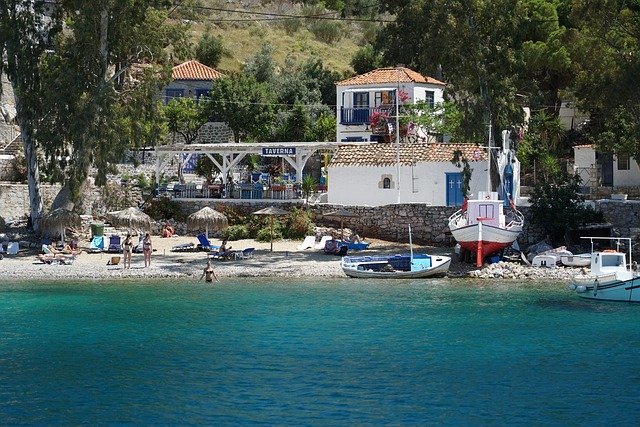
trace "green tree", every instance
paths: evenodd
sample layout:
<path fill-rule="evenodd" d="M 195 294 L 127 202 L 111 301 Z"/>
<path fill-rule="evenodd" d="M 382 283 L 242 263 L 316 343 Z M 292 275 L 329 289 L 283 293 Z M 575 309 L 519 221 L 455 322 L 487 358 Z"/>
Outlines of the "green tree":
<path fill-rule="evenodd" d="M 351 59 L 350 64 L 353 68 L 356 74 L 362 74 L 382 66 L 382 61 L 381 54 L 374 49 L 373 45 L 367 44 L 357 51 Z"/>
<path fill-rule="evenodd" d="M 216 68 L 220 62 L 222 58 L 230 55 L 230 52 L 225 47 L 221 37 L 213 35 L 209 32 L 205 32 L 200 39 L 195 49 L 195 54 L 198 61 L 212 68 Z"/>
<path fill-rule="evenodd" d="M 236 74 L 223 78 L 214 80 L 206 106 L 209 115 L 214 115 L 227 124 L 233 132 L 236 143 L 248 138 L 263 139 L 270 133 L 270 127 L 274 116 L 273 109 L 273 96 L 267 84 L 259 83 L 253 76 Z"/>
<path fill-rule="evenodd" d="M 180 97 L 173 99 L 163 107 L 163 112 L 167 125 L 169 131 L 181 136 L 185 144 L 192 144 L 197 139 L 200 129 L 209 119 L 207 108 L 204 106 L 205 102 L 197 103 L 195 99 L 186 97 Z"/>
<path fill-rule="evenodd" d="M 275 77 L 276 71 L 275 73 L 276 65 L 273 57 L 274 47 L 268 43 L 264 43 L 256 54 L 246 65 L 244 71 L 248 74 L 254 77 L 257 82 L 262 83 L 272 83 Z"/>
<path fill-rule="evenodd" d="M 0 60 L 0 74 L 6 73 L 13 88 L 16 108 L 16 120 L 20 127 L 25 159 L 27 167 L 26 171 L 30 203 L 30 214 L 34 229 L 39 231 L 43 210 L 42 195 L 40 189 L 40 174 L 38 162 L 38 153 L 40 146 L 34 134 L 37 121 L 43 114 L 41 101 L 38 96 L 43 87 L 40 69 L 40 58 L 50 45 L 50 37 L 54 37 L 61 28 L 58 20 L 49 20 L 44 13 L 43 4 L 22 0 L 1 0 L 0 5 L 0 53 L 7 58 Z"/>

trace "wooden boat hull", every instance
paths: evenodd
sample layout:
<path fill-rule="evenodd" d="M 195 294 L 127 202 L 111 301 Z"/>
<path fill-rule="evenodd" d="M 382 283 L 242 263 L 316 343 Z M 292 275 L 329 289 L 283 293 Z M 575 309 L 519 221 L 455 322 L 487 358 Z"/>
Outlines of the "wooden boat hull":
<path fill-rule="evenodd" d="M 561 261 L 564 266 L 571 267 L 586 267 L 590 265 L 591 261 L 591 254 L 579 254 L 577 255 L 561 255 Z"/>
<path fill-rule="evenodd" d="M 522 231 L 522 227 L 518 226 L 510 229 L 506 229 L 487 225 L 482 225 L 482 247 L 483 257 L 492 254 L 512 245 Z M 461 247 L 475 254 L 478 249 L 479 223 L 458 228 L 450 226 L 450 230 L 452 235 Z"/>
<path fill-rule="evenodd" d="M 384 271 L 380 269 L 389 263 L 395 263 L 401 259 L 405 262 L 408 256 L 395 255 L 388 256 L 342 257 L 342 267 L 343 271 L 347 276 L 357 278 L 373 278 L 396 279 L 412 279 L 434 277 L 441 277 L 447 274 L 451 261 L 451 257 L 441 256 L 428 256 L 431 260 L 431 265 L 427 268 L 415 270 L 406 270 Z M 420 256 L 420 258 L 424 259 L 424 256 Z"/>

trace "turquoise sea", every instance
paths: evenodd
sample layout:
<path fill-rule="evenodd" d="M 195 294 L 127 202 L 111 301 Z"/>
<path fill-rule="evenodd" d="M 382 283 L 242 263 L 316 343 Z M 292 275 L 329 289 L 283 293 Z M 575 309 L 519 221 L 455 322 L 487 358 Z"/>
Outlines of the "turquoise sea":
<path fill-rule="evenodd" d="M 154 282 L 0 283 L 0 425 L 124 425 L 432 425 L 637 425 L 640 420 L 640 305 L 584 301 L 565 289 L 564 283 L 493 283 L 443 279 L 421 281 L 305 280 L 251 279 L 226 279 L 220 284 Z"/>

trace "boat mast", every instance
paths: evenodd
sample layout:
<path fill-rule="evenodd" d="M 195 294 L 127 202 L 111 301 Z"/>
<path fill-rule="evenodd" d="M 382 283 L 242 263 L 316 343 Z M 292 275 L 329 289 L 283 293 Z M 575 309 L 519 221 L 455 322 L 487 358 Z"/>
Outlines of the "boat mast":
<path fill-rule="evenodd" d="M 395 126 L 396 148 L 396 168 L 397 178 L 396 182 L 397 188 L 397 204 L 401 204 L 400 179 L 400 150 L 399 115 L 399 101 L 400 79 L 398 72 L 400 70 L 396 67 L 397 87 L 395 93 Z"/>
<path fill-rule="evenodd" d="M 409 231 L 409 235 L 410 253 L 410 260 L 411 262 L 413 261 L 413 257 L 412 240 L 411 226 L 409 223 L 408 227 Z"/>
<path fill-rule="evenodd" d="M 491 156 L 492 134 L 492 122 L 491 113 L 490 112 L 489 121 L 488 131 L 487 154 L 487 196 L 491 195 Z"/>

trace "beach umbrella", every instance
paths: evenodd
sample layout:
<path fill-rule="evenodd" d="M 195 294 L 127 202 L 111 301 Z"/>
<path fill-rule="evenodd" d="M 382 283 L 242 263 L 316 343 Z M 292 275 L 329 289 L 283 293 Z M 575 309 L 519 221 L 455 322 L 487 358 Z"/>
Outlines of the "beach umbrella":
<path fill-rule="evenodd" d="M 65 230 L 69 227 L 81 227 L 81 219 L 80 215 L 70 210 L 62 208 L 58 208 L 50 212 L 42 219 L 41 228 L 50 235 L 60 235 L 62 241 L 65 242 Z"/>
<path fill-rule="evenodd" d="M 341 229 L 341 239 L 344 240 L 344 218 L 356 218 L 361 216 L 357 213 L 351 212 L 341 207 L 341 209 L 324 214 L 325 217 L 335 217 L 340 219 Z"/>
<path fill-rule="evenodd" d="M 268 215 L 270 218 L 270 235 L 271 245 L 270 250 L 273 251 L 273 220 L 274 216 L 287 215 L 289 212 L 279 208 L 272 206 L 253 212 L 253 214 L 258 215 Z"/>
<path fill-rule="evenodd" d="M 190 229 L 197 229 L 206 228 L 206 238 L 208 239 L 209 228 L 221 230 L 228 226 L 228 220 L 225 215 L 209 207 L 205 207 L 187 217 L 187 227 Z"/>
<path fill-rule="evenodd" d="M 115 227 L 134 229 L 138 231 L 142 230 L 147 231 L 151 231 L 151 218 L 139 209 L 135 207 L 131 207 L 126 209 L 107 213 L 107 217 L 110 224 Z"/>
<path fill-rule="evenodd" d="M 6 223 L 4 219 L 0 215 L 0 232 L 4 232 L 5 231 Z"/>

